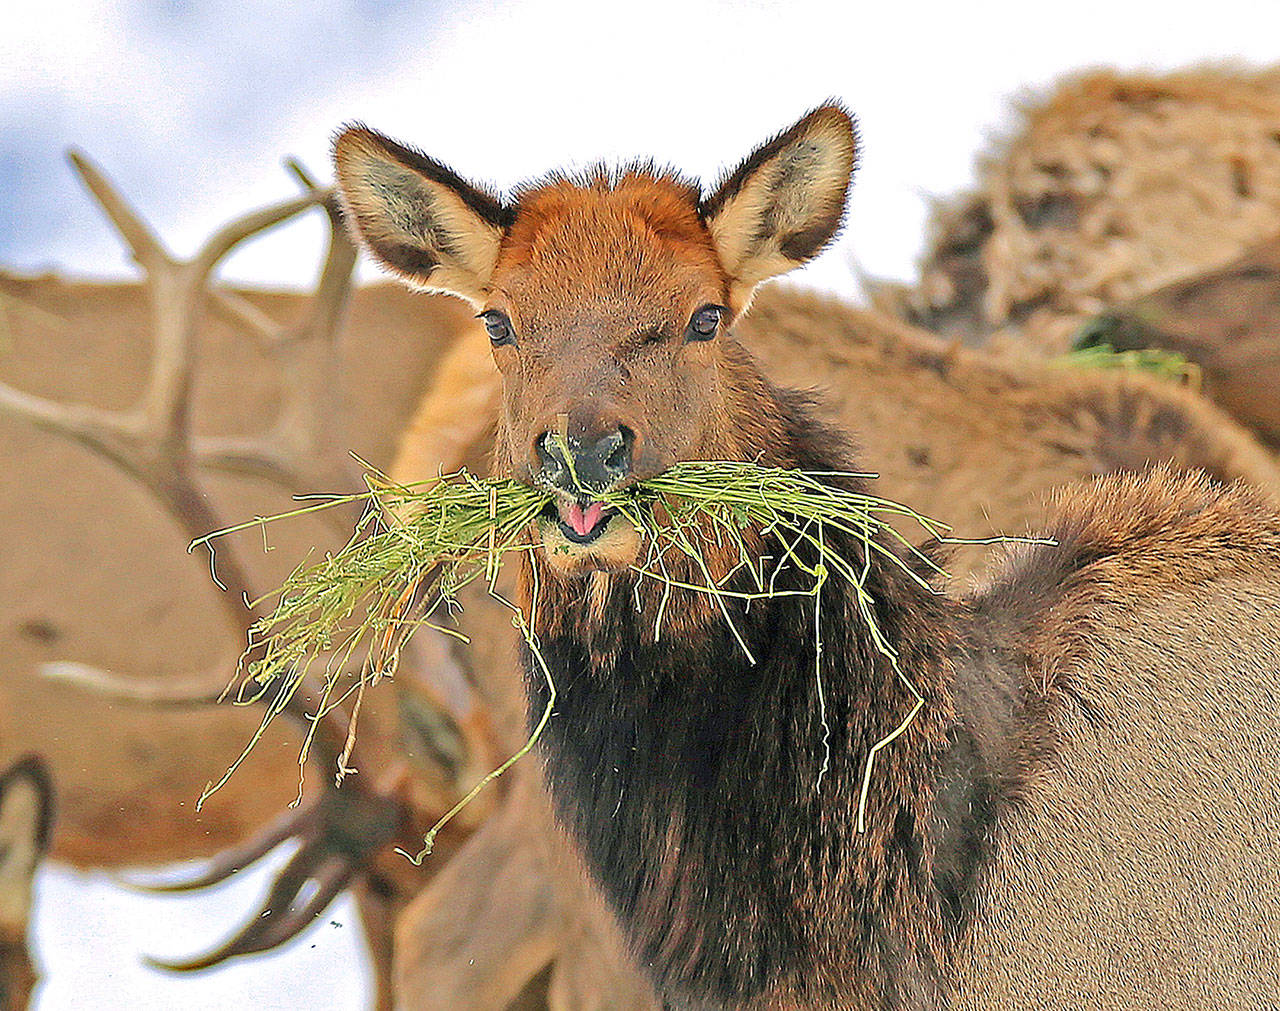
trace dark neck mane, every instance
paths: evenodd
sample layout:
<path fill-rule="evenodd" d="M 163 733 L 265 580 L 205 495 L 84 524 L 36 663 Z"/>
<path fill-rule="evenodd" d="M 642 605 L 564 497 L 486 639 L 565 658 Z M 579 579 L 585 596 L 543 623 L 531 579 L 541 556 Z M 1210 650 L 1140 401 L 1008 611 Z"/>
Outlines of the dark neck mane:
<path fill-rule="evenodd" d="M 857 833 L 857 812 L 868 753 L 908 715 L 914 700 L 872 638 L 845 583 L 830 579 L 821 604 L 821 701 L 815 657 L 814 602 L 810 597 L 779 597 L 729 609 L 758 662 L 752 666 L 719 614 L 678 595 L 666 605 L 675 625 L 654 642 L 651 609 L 636 610 L 632 576 L 618 575 L 560 579 L 540 567 L 539 642 L 560 696 L 540 744 L 553 801 L 624 927 L 639 962 L 673 1006 L 741 1006 L 751 1000 L 792 999 L 801 1007 L 848 1001 L 867 1007 L 919 1007 L 932 1001 L 965 913 L 963 896 L 978 849 L 972 812 L 984 809 L 986 791 L 974 745 L 956 725 L 953 699 L 956 605 L 923 589 L 873 555 L 868 584 L 880 629 L 898 651 L 900 668 L 927 700 L 909 731 L 878 752 L 870 782 L 865 833 Z M 769 391 L 787 433 L 781 464 L 816 470 L 852 470 L 845 451 L 794 396 Z M 547 697 L 543 676 L 529 664 L 530 716 L 540 717 Z M 845 556 L 862 562 L 862 544 L 831 539 Z"/>

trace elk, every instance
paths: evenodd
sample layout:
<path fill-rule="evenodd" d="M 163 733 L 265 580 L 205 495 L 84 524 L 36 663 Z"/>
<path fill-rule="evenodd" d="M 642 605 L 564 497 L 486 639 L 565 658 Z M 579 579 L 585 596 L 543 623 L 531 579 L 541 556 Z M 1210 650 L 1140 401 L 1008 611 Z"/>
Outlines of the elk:
<path fill-rule="evenodd" d="M 682 178 L 642 166 L 549 179 L 504 202 L 426 156 L 360 126 L 342 132 L 334 151 L 348 219 L 378 260 L 413 285 L 462 296 L 480 311 L 504 382 L 497 437 L 499 466 L 560 496 L 536 528 L 546 551 L 527 557 L 521 576 L 525 606 L 540 586 L 533 627 L 562 694 L 540 748 L 551 798 L 643 969 L 671 1008 L 1107 1006 L 1265 1004 L 1280 980 L 1270 957 L 1280 924 L 1271 857 L 1280 838 L 1276 757 L 1280 518 L 1264 498 L 1242 487 L 1214 488 L 1204 476 L 1116 476 L 1065 492 L 1044 531 L 1051 542 L 1015 549 L 998 575 L 963 597 L 924 589 L 850 540 L 839 547 L 867 570 L 878 624 L 928 704 L 882 757 L 870 784 L 866 833 L 855 829 L 862 761 L 900 724 L 906 704 L 897 670 L 874 645 L 846 589 L 828 583 L 821 604 L 831 635 L 815 656 L 807 605 L 784 596 L 733 614 L 760 663 L 752 667 L 705 600 L 681 599 L 678 633 L 659 640 L 632 603 L 637 540 L 597 500 L 605 489 L 644 479 L 680 460 L 728 458 L 838 473 L 857 469 L 845 435 L 820 420 L 809 397 L 770 384 L 732 332 L 758 284 L 816 256 L 840 226 L 855 159 L 854 124 L 839 106 L 823 106 L 762 146 L 708 196 Z M 832 766 L 821 780 L 816 665 L 825 684 Z M 530 712 L 540 712 L 546 688 L 529 669 Z M 547 438 L 560 419 L 568 438 Z"/>
<path fill-rule="evenodd" d="M 1280 68 L 1198 67 L 1161 75 L 1097 69 L 1066 78 L 1044 97 L 1020 108 L 1017 129 L 978 155 L 976 188 L 938 203 L 929 223 L 930 239 L 914 290 L 881 290 L 905 317 L 927 328 L 978 343 L 1006 339 L 1044 351 L 1064 351 L 1083 322 L 1105 306 L 1138 297 L 1170 281 L 1222 265 L 1276 234 L 1280 203 L 1280 148 L 1273 127 L 1280 112 Z"/>
<path fill-rule="evenodd" d="M 1205 393 L 1274 446 L 1280 441 L 1280 425 L 1270 379 L 1277 372 L 1276 342 L 1268 341 L 1274 247 L 1280 211 L 1280 149 L 1274 127 L 1280 108 L 1280 75 L 1275 67 L 1260 70 L 1220 65 L 1157 75 L 1096 70 L 1063 81 L 1047 96 L 1022 108 L 1018 130 L 978 157 L 976 189 L 937 204 L 929 224 L 931 235 L 917 284 L 909 288 L 874 284 L 873 298 L 885 308 L 918 325 L 971 342 L 1053 354 L 1064 352 L 1081 337 L 1118 341 L 1159 339 L 1203 368 Z M 1115 317 L 1136 315 L 1138 327 L 1117 328 Z"/>
<path fill-rule="evenodd" d="M 880 490 L 973 536 L 1026 529 L 1044 490 L 1071 479 L 1159 462 L 1280 489 L 1274 464 L 1230 421 L 1189 393 L 1141 377 L 1004 365 L 832 300 L 769 287 L 734 329 L 775 380 L 792 385 L 827 384 L 835 423 L 857 431 L 867 459 L 875 460 Z M 3 316 L 15 342 L 14 378 L 40 385 L 39 364 L 51 345 L 76 355 L 86 328 L 121 350 L 126 377 L 145 370 L 144 334 L 155 334 L 157 358 L 181 357 L 183 341 L 199 343 L 196 390 L 235 375 L 238 390 L 270 382 L 270 369 L 227 350 L 255 342 L 283 365 L 286 410 L 273 440 L 202 438 L 219 420 L 195 405 L 195 453 L 206 468 L 252 470 L 300 492 L 324 487 L 307 417 L 329 418 L 334 373 L 356 384 L 345 412 L 365 432 L 398 430 L 417 372 L 439 378 L 406 436 L 396 478 L 417 481 L 464 460 L 483 467 L 489 454 L 500 394 L 486 334 L 463 332 L 460 303 L 377 286 L 356 291 L 347 310 L 346 356 L 353 363 L 395 340 L 396 355 L 376 354 L 377 370 L 325 365 L 341 325 L 333 290 L 343 271 L 331 255 L 315 301 L 284 293 L 239 297 L 218 286 L 209 291 L 213 315 L 200 313 L 199 277 L 175 278 L 149 229 L 86 161 L 75 162 L 152 275 L 148 283 L 108 285 L 0 276 Z M 541 796 L 524 782 L 463 854 L 451 858 L 445 846 L 414 881 L 402 861 L 378 849 L 353 779 L 297 824 L 304 854 L 335 860 L 325 847 L 332 828 L 365 839 L 370 854 L 342 853 L 357 884 L 368 874 L 383 887 L 395 880 L 393 908 L 406 904 L 425 876 L 441 871 L 398 926 L 397 973 L 408 1006 L 463 1007 L 477 992 L 512 992 L 510 980 L 537 973 L 556 944 L 550 987 L 563 1008 L 565 981 L 604 998 L 597 1006 L 624 1007 L 641 987 L 604 968 L 617 954 L 576 880 L 577 868 L 544 822 Z M 166 704 L 164 709 L 101 705 L 100 697 L 19 676 L 53 650 L 11 642 L 11 688 L 28 718 L 10 718 L 4 751 L 42 746 L 71 787 L 62 804 L 54 858 L 88 867 L 191 858 L 234 840 L 292 795 L 297 744 L 285 740 L 273 761 L 243 767 L 202 823 L 184 815 L 213 763 L 243 741 L 250 727 L 226 708 L 174 712 L 172 702 L 212 697 L 231 669 L 230 654 L 205 677 L 147 679 L 128 688 L 131 697 Z M 13 487 L 8 529 L 38 539 L 83 508 L 112 527 L 112 543 L 138 543 L 137 555 L 155 558 L 159 521 L 139 516 L 125 479 L 85 497 L 83 460 L 15 425 L 5 434 L 25 463 Z M 495 716 L 504 730 L 503 755 L 524 739 L 506 718 L 515 681 L 511 624 L 479 598 L 463 614 L 476 645 L 453 651 L 477 690 L 470 713 Z M 141 674 L 168 670 L 175 656 L 195 655 L 194 629 L 207 628 L 198 652 L 215 657 L 226 629 L 202 617 L 214 609 L 197 591 L 207 582 L 203 564 L 190 565 L 199 578 L 175 585 L 157 560 L 152 572 L 139 572 L 192 615 L 178 640 L 172 627 L 150 622 L 128 662 Z M 403 668 L 395 686 L 406 741 L 424 741 L 467 713 L 441 706 L 439 687 Z M 414 749 L 415 783 L 403 817 L 422 831 L 455 797 L 440 798 L 433 762 L 450 749 L 434 744 Z M 44 584 L 22 605 L 76 614 L 84 629 L 104 628 L 114 613 L 92 594 Z M 283 938 L 279 923 L 306 924 L 277 893 L 248 933 L 218 950 L 223 956 Z M 281 508 L 218 485 L 223 519 Z M 217 861 L 222 870 L 241 867 L 281 834 L 277 825 Z M 513 886 L 497 897 L 482 889 L 494 850 L 514 861 L 500 871 Z M 966 546 L 948 561 L 947 570 L 963 574 L 982 564 L 984 551 Z M 47 736 L 51 718 L 66 726 L 91 719 L 99 734 Z M 371 922 L 375 958 L 385 975 L 392 951 Z M 298 319 L 324 339 L 301 341 L 278 320 Z M 256 214 L 219 234 L 239 238 L 264 219 Z M 383 763 L 366 753 L 360 779 L 374 780 Z M 494 755 L 482 748 L 463 765 L 487 768 Z M 360 435 L 361 455 L 380 463 L 382 454 Z M 30 406 L 32 398 L 7 400 L 2 388 L 0 409 Z M 255 416 L 263 410 L 237 401 L 225 410 Z M 97 396 L 69 382 L 57 396 Z M 419 980 L 429 979 L 440 1000 L 431 1004 Z M 470 901 L 467 924 L 456 922 L 461 901 Z M 455 345 L 438 365 L 443 336 Z M 94 763 L 80 761 L 79 747 L 93 751 Z M 59 417 L 52 405 L 40 405 L 50 422 Z M 291 540 L 275 556 L 293 557 Z M 27 345 L 44 349 L 31 363 Z M 361 743 L 372 742 L 366 718 Z M 345 457 L 345 441 L 329 457 Z"/>
<path fill-rule="evenodd" d="M 877 491 L 948 522 L 963 536 L 981 538 L 1025 531 L 1039 521 L 1042 499 L 1057 485 L 1162 463 L 1185 471 L 1204 471 L 1221 484 L 1239 481 L 1280 494 L 1280 470 L 1246 433 L 1191 390 L 1138 373 L 1063 368 L 1029 360 L 1015 365 L 938 339 L 877 313 L 801 290 L 767 285 L 734 330 L 773 381 L 798 387 L 822 382 L 832 423 L 856 431 L 865 459 L 875 461 Z M 517 767 L 511 797 L 406 909 L 397 926 L 396 991 L 410 1007 L 504 1006 L 526 987 L 544 986 L 552 1008 L 643 1008 L 646 987 L 613 938 L 613 930 L 581 883 L 582 871 L 552 828 L 532 768 Z M 484 474 L 492 457 L 501 389 L 487 335 L 479 328 L 461 335 L 436 367 L 435 378 L 405 430 L 390 474 L 408 485 L 463 466 Z M 518 640 L 505 608 L 478 591 L 470 595 L 458 622 L 472 644 L 456 648 L 454 656 L 496 713 L 519 708 Z M 956 581 L 971 579 L 990 562 L 991 547 L 962 543 L 945 562 Z M 524 742 L 518 726 L 506 738 L 508 753 Z M 510 597 L 516 590 L 509 580 L 500 591 Z"/>

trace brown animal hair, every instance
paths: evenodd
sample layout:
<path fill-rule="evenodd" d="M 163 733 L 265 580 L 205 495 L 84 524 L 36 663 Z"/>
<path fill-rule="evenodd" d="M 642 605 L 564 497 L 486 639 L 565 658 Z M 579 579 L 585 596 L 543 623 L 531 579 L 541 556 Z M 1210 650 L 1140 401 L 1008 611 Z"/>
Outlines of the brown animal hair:
<path fill-rule="evenodd" d="M 1112 306 L 1079 331 L 1080 347 L 1109 346 L 1117 350 L 1159 349 L 1180 354 L 1195 364 L 1205 392 L 1274 449 L 1280 449 L 1280 349 L 1280 238 L 1273 238 L 1219 269 L 1197 272 L 1130 301 Z"/>
<path fill-rule="evenodd" d="M 863 760 L 901 719 L 906 704 L 895 667 L 873 642 L 850 591 L 833 583 L 823 591 L 824 651 L 814 652 L 811 603 L 784 597 L 732 609 L 759 665 L 742 655 L 723 623 L 687 621 L 680 634 L 657 642 L 636 612 L 626 546 L 603 539 L 613 523 L 589 497 L 600 486 L 640 479 L 663 463 L 707 451 L 824 471 L 853 469 L 845 439 L 816 416 L 805 396 L 777 389 L 760 375 L 746 349 L 690 307 L 715 284 L 717 263 L 729 323 L 749 301 L 747 279 L 776 256 L 813 255 L 830 236 L 797 221 L 833 221 L 830 167 L 842 149 L 851 168 L 853 131 L 837 108 L 818 110 L 744 164 L 737 190 L 718 206 L 668 176 L 648 174 L 670 200 L 630 205 L 624 225 L 611 211 L 623 178 L 577 183 L 563 214 L 524 218 L 549 192 L 564 201 L 563 180 L 521 194 L 485 278 L 491 224 L 473 213 L 477 241 L 450 235 L 465 200 L 431 197 L 407 212 L 411 186 L 380 194 L 368 181 L 387 177 L 369 161 L 345 160 L 352 143 L 373 160 L 405 165 L 391 145 L 370 156 L 368 133 L 338 138 L 339 177 L 355 222 L 375 249 L 387 230 L 381 218 L 422 225 L 419 284 L 465 267 L 504 376 L 500 458 L 516 475 L 564 493 L 557 515 L 543 518 L 544 546 L 558 525 L 574 565 L 531 558 L 524 582 L 527 597 L 536 571 L 544 591 L 535 629 L 562 694 L 541 746 L 553 800 L 639 958 L 670 1007 L 900 1008 L 1011 1006 L 990 996 L 993 971 L 1014 975 L 1032 943 L 1046 950 L 1037 889 L 1076 904 L 1081 940 L 1102 938 L 1017 985 L 1017 1006 L 1054 1005 L 1064 977 L 1098 991 L 1099 980 L 1124 979 L 1116 1007 L 1143 1007 L 1167 992 L 1167 960 L 1171 950 L 1193 967 L 1204 992 L 1242 996 L 1275 991 L 1275 968 L 1245 980 L 1199 953 L 1224 920 L 1249 919 L 1243 944 L 1252 965 L 1265 963 L 1276 930 L 1271 868 L 1276 833 L 1275 777 L 1214 796 L 1185 832 L 1143 833 L 1161 788 L 1184 767 L 1205 768 L 1211 750 L 1193 735 L 1152 741 L 1132 726 L 1184 721 L 1207 685 L 1218 711 L 1241 710 L 1231 727 L 1215 719 L 1230 753 L 1273 770 L 1277 584 L 1280 583 L 1280 517 L 1246 490 L 1214 491 L 1202 478 L 1120 479 L 1077 495 L 1053 523 L 1054 544 L 1023 553 L 989 589 L 957 600 L 912 584 L 897 568 L 864 556 L 865 545 L 841 538 L 838 548 L 864 565 L 878 625 L 928 704 L 886 754 L 870 786 L 866 834 L 854 828 Z M 1122 894 L 1130 867 L 1147 869 L 1180 912 L 1146 924 L 1143 945 L 1133 945 Z M 735 207 L 735 199 L 753 199 L 739 229 L 680 229 L 674 265 L 660 226 L 674 200 L 716 217 Z M 1210 650 L 1168 626 L 1174 597 L 1218 637 Z M 568 420 L 558 455 L 537 456 L 547 411 L 559 406 Z M 1065 804 L 1076 833 L 1046 832 L 1037 819 L 1047 802 Z M 1225 907 L 1189 880 L 1226 876 L 1234 886 Z M 1144 688 L 1144 664 L 1157 655 L 1165 682 L 1159 697 Z M 1108 757 L 1124 756 L 1114 773 L 1082 733 L 1110 734 Z M 1107 824 L 1081 828 L 1081 804 L 1107 808 Z M 1105 797 L 1072 790 L 1092 773 L 1108 785 Z M 561 479 L 575 461 L 599 475 L 587 484 Z M 832 758 L 824 777 L 820 742 L 825 713 Z M 1042 876 L 1029 881 L 1007 862 L 1012 853 Z M 1071 875 L 1073 853 L 1089 854 L 1088 876 Z M 538 677 L 529 678 L 532 712 L 546 700 Z M 1094 896 L 1092 881 L 1100 877 L 1113 891 Z M 693 426 L 671 415 L 693 408 Z"/>
<path fill-rule="evenodd" d="M 1280 148 L 1275 135 L 1280 113 L 1280 71 L 1277 67 L 1198 66 L 1165 74 L 1100 69 L 1071 75 L 1018 108 L 1015 130 L 992 141 L 977 160 L 978 186 L 934 207 L 918 284 L 909 290 L 884 289 L 885 300 L 917 325 L 973 343 L 1008 340 L 1053 354 L 1067 351 L 1081 325 L 1104 306 L 1138 297 L 1176 279 L 1223 265 L 1276 233 L 1280 202 Z"/>
<path fill-rule="evenodd" d="M 782 284 L 762 290 L 733 330 L 773 382 L 796 387 L 820 385 L 833 424 L 858 431 L 861 458 L 875 462 L 875 491 L 951 524 L 957 536 L 979 538 L 1025 531 L 1042 522 L 1042 499 L 1056 485 L 1164 463 L 1178 470 L 1205 471 L 1220 485 L 1240 481 L 1280 494 L 1280 471 L 1273 460 L 1227 417 L 1187 389 L 1137 373 L 1054 368 L 1030 361 L 1015 368 L 984 353 L 954 346 L 883 315 Z M 621 960 L 610 929 L 581 885 L 582 872 L 540 810 L 547 802 L 528 787 L 535 769 L 517 765 L 515 795 L 405 911 L 397 927 L 396 990 L 408 1005 L 449 1009 L 483 992 L 489 1005 L 501 1006 L 526 983 L 547 989 L 553 1007 L 649 1008 L 640 972 Z M 491 465 L 501 390 L 486 334 L 478 327 L 460 334 L 441 361 L 389 472 L 395 481 L 411 484 L 464 465 L 485 474 Z M 457 647 L 454 654 L 487 699 L 518 705 L 518 640 L 505 609 L 477 590 L 457 619 L 472 645 Z M 955 545 L 945 564 L 958 583 L 990 563 L 994 547 Z M 525 737 L 514 727 L 505 744 L 510 754 Z M 517 592 L 511 578 L 500 589 L 509 599 Z M 904 536 L 918 537 L 918 528 L 903 527 Z"/>

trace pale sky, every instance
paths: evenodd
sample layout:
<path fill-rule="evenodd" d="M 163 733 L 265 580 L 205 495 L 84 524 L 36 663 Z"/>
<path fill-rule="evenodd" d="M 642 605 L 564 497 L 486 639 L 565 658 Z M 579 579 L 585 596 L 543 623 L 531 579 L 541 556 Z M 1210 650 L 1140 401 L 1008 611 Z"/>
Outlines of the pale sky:
<path fill-rule="evenodd" d="M 554 167 L 647 155 L 709 180 L 829 95 L 842 99 L 860 118 L 864 150 L 849 223 L 841 242 L 804 273 L 808 283 L 854 294 L 854 264 L 871 275 L 910 279 L 922 245 L 928 201 L 968 186 L 976 153 L 1009 127 L 1011 102 L 1041 91 L 1062 74 L 1098 65 L 1164 70 L 1203 61 L 1276 59 L 1280 2 L 1028 2 L 718 3 L 708 0 L 647 0 L 643 3 L 392 3 L 375 0 L 314 0 L 292 3 L 41 0 L 8 19 L 0 41 L 0 267 L 117 276 L 131 272 L 120 246 L 61 158 L 75 144 L 96 159 L 175 251 L 186 253 L 235 214 L 296 193 L 279 162 L 294 154 L 327 180 L 329 137 L 341 123 L 357 119 L 426 150 L 468 177 L 504 188 Z M 234 970 L 178 981 L 138 968 L 138 955 L 188 955 L 217 939 L 256 898 L 262 879 L 243 880 L 236 895 L 181 901 L 186 926 L 176 927 L 175 900 L 136 899 L 105 884 L 54 870 L 43 879 L 38 931 L 50 980 L 40 1007 L 227 1008 L 360 1007 L 357 927 L 331 915 L 285 959 L 260 959 Z M 316 215 L 243 249 L 229 264 L 228 276 L 257 283 L 304 284 L 313 274 L 323 235 Z"/>

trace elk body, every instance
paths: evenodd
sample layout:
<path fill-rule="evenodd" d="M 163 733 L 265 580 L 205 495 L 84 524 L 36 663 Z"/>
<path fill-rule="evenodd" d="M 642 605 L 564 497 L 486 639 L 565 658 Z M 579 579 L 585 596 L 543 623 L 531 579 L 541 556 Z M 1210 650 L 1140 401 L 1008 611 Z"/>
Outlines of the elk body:
<path fill-rule="evenodd" d="M 824 471 L 855 469 L 843 436 L 817 421 L 806 398 L 771 386 L 729 331 L 758 283 L 814 256 L 838 229 L 854 161 L 853 125 L 840 109 L 824 106 L 758 150 L 708 198 L 676 177 L 639 169 L 549 181 L 504 204 L 430 159 L 358 127 L 337 140 L 338 174 L 352 221 L 378 258 L 417 285 L 458 293 L 481 310 L 503 378 L 499 459 L 516 476 L 558 491 L 561 504 L 538 524 L 545 552 L 531 556 L 523 580 L 526 599 L 538 588 L 535 628 L 562 695 L 541 747 L 552 798 L 643 967 L 672 1007 L 874 1007 L 1143 1006 L 1158 998 L 1185 1006 L 1263 1005 L 1280 983 L 1270 958 L 1280 927 L 1272 858 L 1280 839 L 1274 727 L 1280 659 L 1280 520 L 1260 496 L 1190 477 L 1113 478 L 1067 494 L 1047 531 L 1055 542 L 1016 551 L 1000 577 L 964 600 L 928 592 L 849 542 L 840 549 L 866 568 L 878 623 L 928 704 L 879 760 L 869 786 L 866 833 L 856 831 L 860 774 L 870 747 L 890 736 L 910 706 L 896 671 L 873 642 L 848 592 L 831 582 L 823 593 L 824 645 L 816 679 L 811 605 L 784 596 L 733 614 L 760 663 L 748 663 L 712 605 L 687 595 L 662 641 L 632 603 L 636 539 L 592 497 L 686 459 L 732 458 Z M 825 684 L 831 767 L 822 774 L 819 681 Z M 531 709 L 539 711 L 544 688 L 530 670 Z"/>
<path fill-rule="evenodd" d="M 1181 354 L 1200 368 L 1206 392 L 1270 446 L 1280 449 L 1280 398 L 1276 397 L 1280 368 L 1280 239 L 1272 239 L 1221 268 L 1195 273 L 1128 302 L 1109 307 L 1106 313 L 1093 319 L 1081 333 L 1084 346 L 1110 345 L 1118 350 L 1160 349 Z"/>
<path fill-rule="evenodd" d="M 1051 353 L 1066 351 L 1080 325 L 1104 307 L 1140 297 L 1167 283 L 1218 268 L 1276 235 L 1280 202 L 1280 149 L 1273 126 L 1280 112 L 1280 69 L 1216 66 L 1157 75 L 1098 69 L 1065 78 L 1048 94 L 1019 108 L 1015 131 L 993 143 L 976 159 L 977 188 L 939 203 L 929 221 L 930 240 L 914 290 L 881 293 L 907 317 L 925 328 L 977 343 L 1006 339 Z"/>

